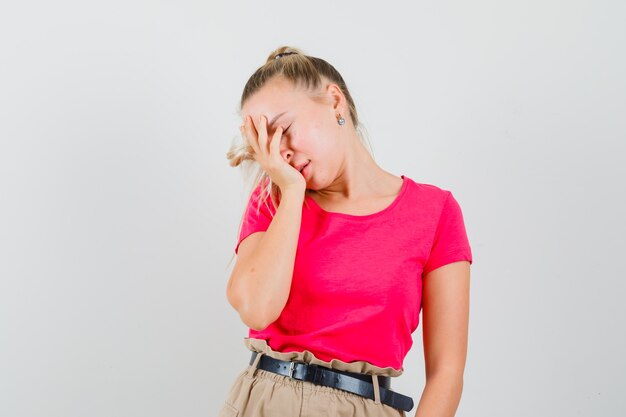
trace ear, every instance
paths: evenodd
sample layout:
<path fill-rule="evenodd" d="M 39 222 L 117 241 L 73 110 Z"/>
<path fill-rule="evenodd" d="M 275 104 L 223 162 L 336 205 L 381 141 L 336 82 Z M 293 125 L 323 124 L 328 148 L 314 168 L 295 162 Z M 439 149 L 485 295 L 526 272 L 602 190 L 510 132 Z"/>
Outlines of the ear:
<path fill-rule="evenodd" d="M 344 113 L 345 105 L 345 98 L 339 86 L 334 83 L 330 83 L 326 88 L 326 92 L 334 112 Z"/>

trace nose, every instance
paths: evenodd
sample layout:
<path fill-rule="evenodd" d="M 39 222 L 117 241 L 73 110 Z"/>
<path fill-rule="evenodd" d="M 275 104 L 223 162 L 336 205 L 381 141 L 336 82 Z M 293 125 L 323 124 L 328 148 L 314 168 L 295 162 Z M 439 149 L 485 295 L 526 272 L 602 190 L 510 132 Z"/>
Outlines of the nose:
<path fill-rule="evenodd" d="M 293 157 L 294 152 L 289 147 L 286 142 L 288 141 L 282 139 L 279 147 L 279 151 L 283 158 L 288 162 L 290 162 Z"/>
<path fill-rule="evenodd" d="M 291 150 L 285 149 L 281 149 L 281 151 L 280 151 L 283 158 L 286 162 L 291 163 L 292 157 L 293 159 L 293 152 L 292 154 Z"/>

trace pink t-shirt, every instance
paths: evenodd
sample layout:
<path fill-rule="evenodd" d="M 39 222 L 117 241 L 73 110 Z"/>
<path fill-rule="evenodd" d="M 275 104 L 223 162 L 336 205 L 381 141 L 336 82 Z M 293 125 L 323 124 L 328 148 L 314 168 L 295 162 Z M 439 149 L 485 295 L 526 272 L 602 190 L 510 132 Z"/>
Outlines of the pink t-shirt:
<path fill-rule="evenodd" d="M 418 326 L 421 307 L 423 274 L 449 263 L 464 260 L 472 262 L 472 255 L 460 206 L 451 192 L 430 184 L 418 183 L 402 174 L 403 182 L 400 192 L 392 203 L 381 211 L 367 215 L 354 215 L 325 211 L 311 198 L 306 195 L 303 206 L 301 226 L 289 298 L 279 318 L 261 331 L 249 330 L 249 337 L 265 340 L 274 351 L 287 352 L 308 350 L 321 360 L 339 359 L 345 362 L 364 360 L 380 367 L 390 367 L 403 372 L 403 360 L 413 344 L 412 334 Z M 235 251 L 237 253 L 240 242 L 254 232 L 267 230 L 275 210 L 269 198 L 267 202 L 272 212 L 262 203 L 258 216 L 255 209 L 261 187 L 257 187 L 249 199 Z"/>

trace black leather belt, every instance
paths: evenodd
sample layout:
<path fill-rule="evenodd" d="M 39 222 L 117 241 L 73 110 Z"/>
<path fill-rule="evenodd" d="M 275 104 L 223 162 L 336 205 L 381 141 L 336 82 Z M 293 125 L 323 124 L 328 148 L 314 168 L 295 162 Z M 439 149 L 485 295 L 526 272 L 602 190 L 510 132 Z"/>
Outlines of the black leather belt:
<path fill-rule="evenodd" d="M 374 400 L 374 388 L 371 375 L 342 371 L 304 362 L 284 361 L 273 358 L 263 354 L 256 368 L 268 371 L 295 379 L 314 383 L 314 384 L 332 387 L 359 395 Z M 410 412 L 414 404 L 412 398 L 390 390 L 391 377 L 378 375 L 380 398 L 381 402 L 395 408 Z M 252 365 L 258 353 L 253 351 L 249 364 Z"/>

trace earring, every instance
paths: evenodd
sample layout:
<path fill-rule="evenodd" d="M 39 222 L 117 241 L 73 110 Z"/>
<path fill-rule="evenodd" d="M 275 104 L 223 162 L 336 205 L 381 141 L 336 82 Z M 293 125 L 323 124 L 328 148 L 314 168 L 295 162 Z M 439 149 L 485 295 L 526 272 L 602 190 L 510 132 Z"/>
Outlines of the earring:
<path fill-rule="evenodd" d="M 345 123 L 345 119 L 339 114 L 337 115 L 339 116 L 338 121 L 337 119 L 339 125 L 344 125 Z"/>

